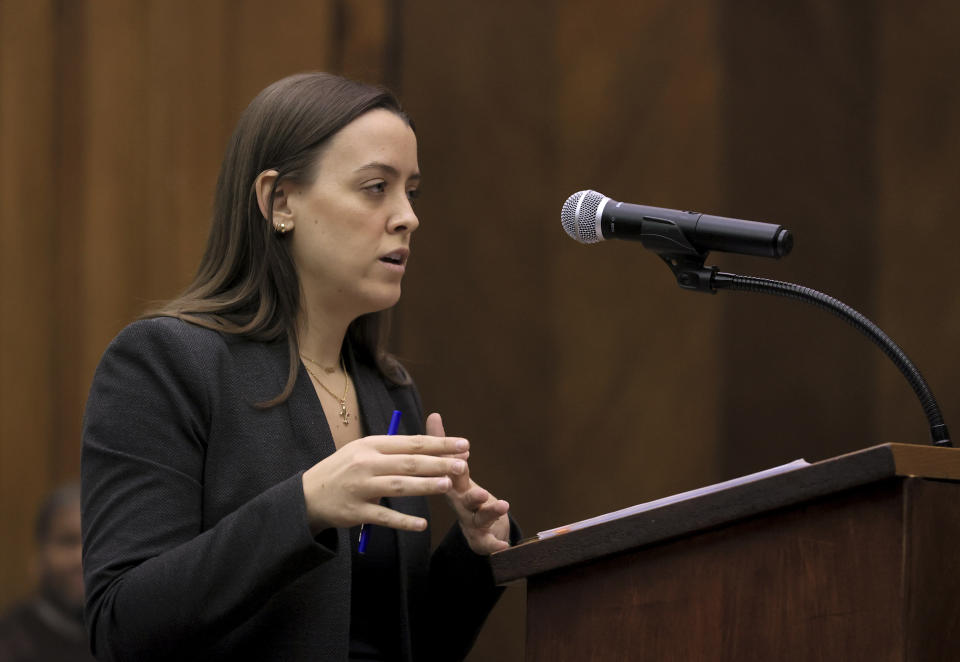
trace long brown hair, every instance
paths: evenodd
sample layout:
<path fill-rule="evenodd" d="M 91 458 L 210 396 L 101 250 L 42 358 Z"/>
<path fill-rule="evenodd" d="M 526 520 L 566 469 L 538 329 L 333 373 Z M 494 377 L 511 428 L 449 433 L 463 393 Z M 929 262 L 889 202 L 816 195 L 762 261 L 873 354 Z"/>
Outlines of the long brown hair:
<path fill-rule="evenodd" d="M 281 179 L 306 184 L 312 180 L 320 153 L 333 135 L 362 114 L 377 108 L 391 110 L 411 125 L 397 98 L 390 91 L 327 73 L 314 72 L 289 76 L 268 86 L 244 110 L 226 150 L 216 186 L 212 224 L 206 249 L 193 282 L 175 299 L 148 313 L 145 317 L 171 316 L 217 331 L 244 336 L 264 343 L 287 339 L 289 351 L 289 374 L 283 390 L 274 398 L 257 406 L 265 408 L 284 402 L 292 392 L 299 366 L 299 347 L 295 328 L 301 294 L 300 284 L 285 236 L 274 231 L 271 218 L 263 219 L 253 184 L 260 173 L 271 168 L 278 173 L 267 207 L 272 218 L 273 199 Z M 384 348 L 388 325 L 385 311 L 360 316 L 349 325 L 346 338 L 352 348 L 367 354 L 387 380 L 401 384 L 409 382 L 406 371 Z"/>

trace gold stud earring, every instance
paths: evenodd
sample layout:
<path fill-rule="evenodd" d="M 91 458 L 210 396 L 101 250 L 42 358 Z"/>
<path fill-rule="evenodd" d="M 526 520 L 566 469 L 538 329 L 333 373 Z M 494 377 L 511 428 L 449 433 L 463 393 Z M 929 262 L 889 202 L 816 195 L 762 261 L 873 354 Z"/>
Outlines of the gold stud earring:
<path fill-rule="evenodd" d="M 283 235 L 287 233 L 289 231 L 285 224 L 286 223 L 280 223 L 275 229 L 277 233 L 278 234 Z"/>

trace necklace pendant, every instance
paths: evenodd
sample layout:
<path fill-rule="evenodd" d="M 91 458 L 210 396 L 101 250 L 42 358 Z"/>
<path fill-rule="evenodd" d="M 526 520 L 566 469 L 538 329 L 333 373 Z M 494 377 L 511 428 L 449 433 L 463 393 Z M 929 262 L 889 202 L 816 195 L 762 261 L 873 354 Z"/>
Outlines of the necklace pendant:
<path fill-rule="evenodd" d="M 344 426 L 349 425 L 348 414 L 347 412 L 345 400 L 341 400 L 339 404 L 340 404 L 340 416 Z"/>

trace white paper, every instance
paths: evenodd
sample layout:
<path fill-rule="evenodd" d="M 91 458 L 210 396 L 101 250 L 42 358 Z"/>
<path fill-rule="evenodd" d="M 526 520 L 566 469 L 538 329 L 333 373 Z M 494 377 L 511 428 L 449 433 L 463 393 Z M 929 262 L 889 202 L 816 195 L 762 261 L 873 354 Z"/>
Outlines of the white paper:
<path fill-rule="evenodd" d="M 809 466 L 809 463 L 801 458 L 790 463 L 712 485 L 677 494 L 653 501 L 640 504 L 559 527 L 539 532 L 536 538 L 543 539 L 552 537 L 605 522 L 616 520 L 632 515 L 730 488 Z"/>

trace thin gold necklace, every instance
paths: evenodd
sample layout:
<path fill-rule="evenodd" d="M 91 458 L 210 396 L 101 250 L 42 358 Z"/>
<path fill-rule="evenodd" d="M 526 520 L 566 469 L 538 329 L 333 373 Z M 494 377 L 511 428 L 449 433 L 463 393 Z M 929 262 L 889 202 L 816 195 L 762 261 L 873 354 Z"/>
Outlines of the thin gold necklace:
<path fill-rule="evenodd" d="M 306 355 L 301 353 L 301 357 L 306 360 L 312 363 L 317 367 L 321 368 L 327 375 L 332 374 L 336 370 L 337 366 L 336 364 L 332 367 L 325 366 L 318 361 Z M 342 369 L 343 366 L 343 359 L 341 355 L 339 364 Z"/>
<path fill-rule="evenodd" d="M 342 356 L 341 355 L 340 364 L 344 374 L 344 390 L 342 396 L 338 396 L 325 385 L 316 374 L 312 371 L 308 365 L 303 364 L 309 375 L 316 381 L 319 386 L 338 402 L 339 406 L 339 415 L 344 426 L 349 426 L 349 414 L 346 407 L 346 398 L 349 385 L 349 377 L 345 368 Z M 317 362 L 301 354 L 301 357 L 313 363 Z"/>
<path fill-rule="evenodd" d="M 327 374 L 332 374 L 336 370 L 337 366 L 336 364 L 332 367 L 325 366 L 319 362 L 306 355 L 301 353 L 301 357 L 312 363 L 316 366 L 320 368 Z M 341 357 L 340 363 L 342 367 L 343 362 Z"/>

